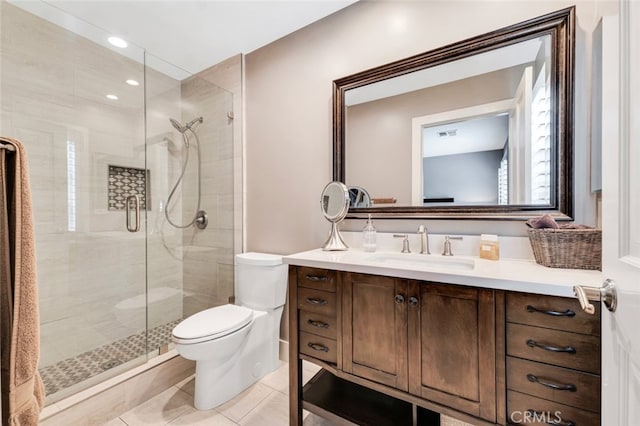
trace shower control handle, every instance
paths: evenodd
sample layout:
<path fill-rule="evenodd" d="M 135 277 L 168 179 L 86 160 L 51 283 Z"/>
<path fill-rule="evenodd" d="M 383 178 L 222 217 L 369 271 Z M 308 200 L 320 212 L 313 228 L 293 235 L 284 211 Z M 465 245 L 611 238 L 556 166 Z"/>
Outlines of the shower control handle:
<path fill-rule="evenodd" d="M 126 198 L 126 226 L 128 231 L 134 233 L 140 230 L 140 195 L 131 195 Z M 133 226 L 131 223 L 131 217 L 132 203 L 134 207 L 135 217 L 135 223 Z"/>

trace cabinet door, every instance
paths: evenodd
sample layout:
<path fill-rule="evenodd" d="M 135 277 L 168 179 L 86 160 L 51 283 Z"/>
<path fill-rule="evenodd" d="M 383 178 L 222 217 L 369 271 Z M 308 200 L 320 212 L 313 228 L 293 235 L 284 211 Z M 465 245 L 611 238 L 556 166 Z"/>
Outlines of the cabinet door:
<path fill-rule="evenodd" d="M 343 300 L 343 371 L 406 391 L 408 390 L 407 343 L 407 281 L 393 278 L 349 273 L 344 273 L 343 278 L 344 295 Z"/>
<path fill-rule="evenodd" d="M 408 307 L 409 329 L 409 392 L 418 396 L 491 421 L 496 420 L 496 381 L 495 298 L 493 290 L 479 289 L 459 286 L 412 282 L 410 287 L 409 296 L 418 298 Z"/>

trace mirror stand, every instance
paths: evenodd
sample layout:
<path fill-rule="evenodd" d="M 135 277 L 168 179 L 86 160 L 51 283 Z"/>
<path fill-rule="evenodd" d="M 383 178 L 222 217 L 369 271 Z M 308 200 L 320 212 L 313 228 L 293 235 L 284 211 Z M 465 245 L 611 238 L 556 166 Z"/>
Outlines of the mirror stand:
<path fill-rule="evenodd" d="M 325 243 L 322 248 L 325 251 L 341 251 L 348 250 L 348 246 L 344 241 L 339 231 L 337 222 L 331 222 L 331 228 L 330 235 Z"/>

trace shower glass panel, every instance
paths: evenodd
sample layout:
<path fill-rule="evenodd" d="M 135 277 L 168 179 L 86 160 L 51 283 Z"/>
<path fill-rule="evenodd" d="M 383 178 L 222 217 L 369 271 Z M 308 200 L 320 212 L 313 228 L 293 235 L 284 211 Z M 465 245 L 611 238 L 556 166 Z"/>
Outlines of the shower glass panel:
<path fill-rule="evenodd" d="M 121 52 L 107 46 L 107 34 L 77 19 L 72 20 L 75 33 L 60 26 L 72 22 L 57 9 L 40 2 L 26 5 L 37 9 L 28 11 L 2 1 L 1 48 L 2 134 L 20 139 L 26 146 L 34 207 L 41 329 L 40 371 L 44 381 L 49 403 L 146 361 L 146 313 L 144 308 L 146 279 L 145 209 L 150 200 L 146 196 L 147 179 L 144 136 L 144 50 L 131 44 Z M 138 194 L 140 202 L 139 232 L 128 232 L 126 225 L 127 198 Z M 130 228 L 136 227 L 136 217 L 132 211 Z M 30 12 L 47 13 L 48 21 Z M 138 87 L 127 84 L 127 79 L 139 82 Z M 141 302 L 141 309 L 126 309 Z"/>
<path fill-rule="evenodd" d="M 148 53 L 146 57 L 147 153 L 147 166 L 152 172 L 152 208 L 148 211 L 147 246 L 148 325 L 150 350 L 161 348 L 169 341 L 171 328 L 180 320 L 204 309 L 228 303 L 234 293 L 233 238 L 233 147 L 232 94 L 208 80 L 206 72 L 194 76 Z M 207 226 L 203 229 L 189 225 L 199 209 L 206 213 Z M 166 170 L 161 174 L 154 174 L 153 169 Z"/>
<path fill-rule="evenodd" d="M 182 319 L 206 308 L 228 303 L 234 293 L 233 220 L 233 144 L 232 95 L 209 80 L 216 74 L 206 71 L 194 76 L 131 45 L 121 50 L 105 41 L 111 35 L 40 1 L 11 3 L 0 0 L 0 134 L 19 139 L 26 145 L 34 206 L 41 328 L 40 372 L 44 380 L 48 405 L 146 362 L 150 358 L 170 348 L 171 328 Z M 207 226 L 178 228 L 168 224 L 167 215 L 175 225 L 190 222 L 198 206 L 206 212 Z M 173 187 L 176 191 L 167 205 Z"/>

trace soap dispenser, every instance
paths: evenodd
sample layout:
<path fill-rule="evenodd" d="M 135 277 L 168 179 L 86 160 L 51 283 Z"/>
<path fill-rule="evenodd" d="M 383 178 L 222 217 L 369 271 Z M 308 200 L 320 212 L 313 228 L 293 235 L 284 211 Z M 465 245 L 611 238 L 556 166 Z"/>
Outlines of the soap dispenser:
<path fill-rule="evenodd" d="M 365 252 L 376 252 L 376 230 L 372 222 L 371 214 L 369 214 L 367 222 L 363 230 L 363 248 Z"/>

